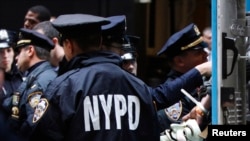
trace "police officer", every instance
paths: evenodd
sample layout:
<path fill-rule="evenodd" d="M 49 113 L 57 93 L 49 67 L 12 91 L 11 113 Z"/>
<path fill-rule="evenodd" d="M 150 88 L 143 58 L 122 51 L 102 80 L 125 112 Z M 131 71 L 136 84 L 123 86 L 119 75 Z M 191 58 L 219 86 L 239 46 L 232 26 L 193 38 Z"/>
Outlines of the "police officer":
<path fill-rule="evenodd" d="M 111 22 L 110 24 L 102 26 L 102 30 L 103 42 L 102 49 L 108 51 L 110 51 L 119 55 L 122 56 L 123 61 L 122 64 L 122 68 L 135 75 L 136 75 L 137 71 L 137 63 L 135 59 L 136 54 L 137 54 L 135 50 L 135 42 L 138 42 L 139 38 L 138 40 L 139 37 L 128 35 L 126 35 L 127 26 L 126 25 L 126 16 L 124 15 L 118 15 L 114 16 L 107 17 Z"/>
<path fill-rule="evenodd" d="M 11 30 L 4 29 L 0 29 L 0 66 L 4 71 L 4 80 L 2 88 L 2 95 L 0 95 L 0 102 L 2 106 L 2 101 L 6 98 L 11 96 L 13 94 L 14 90 L 16 90 L 22 82 L 23 81 L 22 77 L 23 77 L 21 72 L 17 70 L 15 59 L 15 54 L 14 49 L 16 45 L 17 39 L 18 37 L 16 32 Z"/>
<path fill-rule="evenodd" d="M 65 51 L 65 56 L 68 62 L 68 70 L 54 80 L 49 86 L 36 108 L 32 123 L 36 125 L 35 129 L 32 136 L 33 140 L 37 139 L 50 140 L 69 140 L 73 141 L 78 140 L 106 140 L 110 141 L 115 140 L 159 140 L 159 136 L 157 116 L 153 100 L 158 108 L 170 105 L 183 96 L 179 90 L 183 87 L 189 90 L 194 88 L 202 83 L 202 78 L 201 74 L 211 73 L 211 65 L 207 64 L 198 66 L 180 78 L 170 83 L 162 85 L 155 89 L 149 87 L 135 76 L 128 73 L 122 69 L 120 65 L 122 60 L 120 56 L 109 51 L 101 51 L 100 47 L 101 43 L 101 26 L 110 22 L 106 18 L 84 14 L 68 14 L 60 16 L 51 23 L 62 35 L 63 47 Z"/>
<path fill-rule="evenodd" d="M 138 55 L 136 47 L 137 46 L 140 39 L 138 36 L 126 35 L 125 34 L 124 39 L 123 48 L 124 52 L 122 56 L 121 56 L 123 60 L 122 64 L 122 68 L 123 68 L 129 72 L 135 75 L 137 75 L 137 57 Z"/>
<path fill-rule="evenodd" d="M 19 70 L 26 73 L 26 78 L 24 82 L 22 82 L 11 98 L 11 101 L 7 98 L 3 106 L 8 107 L 10 104 L 11 117 L 10 121 L 12 127 L 16 132 L 22 136 L 26 136 L 29 132 L 25 129 L 27 125 L 26 120 L 31 113 L 33 116 L 34 108 L 38 103 L 42 93 L 46 89 L 48 85 L 57 75 L 53 68 L 48 61 L 50 54 L 50 50 L 54 48 L 53 42 L 46 36 L 35 31 L 27 29 L 21 28 L 20 31 L 20 36 L 17 43 L 16 49 L 18 53 L 16 57 L 17 62 L 17 66 Z"/>
<path fill-rule="evenodd" d="M 111 21 L 111 23 L 106 25 L 103 25 L 102 28 L 102 39 L 103 37 L 102 49 L 104 50 L 113 52 L 121 56 L 124 52 L 123 49 L 124 37 L 126 33 L 127 26 L 126 25 L 126 16 L 124 15 L 119 15 L 115 16 L 107 17 L 107 19 Z"/>
<path fill-rule="evenodd" d="M 200 32 L 197 26 L 193 22 L 187 26 L 170 37 L 162 48 L 158 53 L 158 55 L 165 54 L 169 65 L 171 69 L 168 75 L 168 83 L 179 77 L 191 69 L 198 65 L 208 61 L 207 59 L 208 53 L 203 49 L 207 47 L 207 45 L 203 40 Z M 180 101 L 169 107 L 165 109 L 158 111 L 158 115 L 160 124 L 161 131 L 170 128 L 170 124 L 174 123 L 178 123 L 182 122 L 182 117 L 187 114 L 192 110 L 195 105 L 191 100 L 184 96 Z M 198 86 L 190 91 L 189 92 L 193 94 L 191 95 L 199 100 L 206 95 L 201 92 Z"/>

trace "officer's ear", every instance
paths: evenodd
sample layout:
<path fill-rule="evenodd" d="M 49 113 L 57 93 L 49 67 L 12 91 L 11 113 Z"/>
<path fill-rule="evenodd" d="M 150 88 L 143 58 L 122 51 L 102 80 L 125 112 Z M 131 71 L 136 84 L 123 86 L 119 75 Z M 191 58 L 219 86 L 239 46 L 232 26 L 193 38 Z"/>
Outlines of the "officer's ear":
<path fill-rule="evenodd" d="M 25 49 L 26 52 L 27 50 L 27 55 L 29 56 L 33 56 L 35 53 L 35 46 L 31 45 L 29 45 L 23 49 Z"/>
<path fill-rule="evenodd" d="M 65 51 L 66 52 L 68 53 L 66 54 L 72 54 L 73 50 L 73 46 L 71 41 L 69 39 L 65 39 L 63 43 L 63 47 Z"/>
<path fill-rule="evenodd" d="M 53 37 L 52 40 L 54 44 L 55 45 L 59 44 L 59 39 L 57 37 Z"/>
<path fill-rule="evenodd" d="M 70 58 L 72 58 L 78 54 L 79 54 L 79 49 L 77 45 L 74 40 L 70 39 L 65 39 L 63 43 L 63 47 L 65 54 L 65 56 L 68 61 L 72 59 Z"/>

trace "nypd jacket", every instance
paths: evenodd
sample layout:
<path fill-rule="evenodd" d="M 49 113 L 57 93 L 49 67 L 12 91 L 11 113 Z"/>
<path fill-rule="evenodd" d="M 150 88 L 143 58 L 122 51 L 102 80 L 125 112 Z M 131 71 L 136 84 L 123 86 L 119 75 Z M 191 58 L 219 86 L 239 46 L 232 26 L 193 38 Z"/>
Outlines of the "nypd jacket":
<path fill-rule="evenodd" d="M 160 130 L 161 132 L 165 130 L 170 128 L 170 124 L 175 123 L 179 123 L 181 122 L 181 118 L 185 115 L 189 113 L 191 109 L 195 106 L 195 104 L 185 96 L 180 101 L 169 107 L 165 109 L 160 110 L 156 113 L 158 113 L 159 122 L 161 130 L 160 128 Z M 184 75 L 183 74 L 173 70 L 171 70 L 168 75 L 167 78 L 167 82 L 170 82 L 174 80 L 182 75 Z M 197 88 L 192 90 L 192 96 L 198 99 L 197 91 L 198 85 Z"/>
<path fill-rule="evenodd" d="M 5 98 L 9 97 L 13 94 L 14 90 L 16 90 L 20 85 L 23 81 L 23 76 L 21 72 L 19 72 L 14 62 L 12 65 L 12 68 L 10 72 L 6 73 L 5 72 L 4 86 L 3 84 L 4 91 L 4 95 L 0 96 L 1 97 L 1 101 Z"/>
<path fill-rule="evenodd" d="M 27 128 L 26 121 L 26 120 L 29 115 L 33 115 L 34 111 L 34 108 L 39 101 L 41 95 L 48 85 L 57 75 L 53 68 L 52 67 L 49 62 L 45 61 L 41 62 L 33 68 L 26 78 L 15 92 L 18 92 L 18 99 L 15 99 L 15 94 L 11 97 L 5 100 L 4 105 L 5 108 L 12 111 L 10 120 L 11 126 L 15 131 L 22 136 L 24 136 L 21 134 L 26 134 L 26 130 L 23 129 Z M 18 109 L 18 113 L 13 113 L 13 109 L 15 107 Z M 13 105 L 13 102 L 19 104 Z M 25 132 L 22 131 L 24 130 Z"/>
<path fill-rule="evenodd" d="M 187 74 L 172 83 L 165 83 L 154 89 L 148 86 L 138 78 L 121 69 L 120 65 L 121 61 L 120 56 L 106 52 L 95 53 L 78 56 L 69 62 L 69 70 L 58 77 L 51 83 L 36 108 L 35 113 L 29 124 L 37 126 L 36 127 L 30 140 L 35 140 L 39 139 L 48 140 L 80 141 L 84 140 L 93 141 L 137 141 L 150 140 L 155 141 L 159 140 L 158 122 L 155 107 L 165 107 L 179 100 L 183 95 L 179 92 L 182 87 L 186 88 L 187 83 L 191 84 L 190 88 L 203 83 L 200 74 L 197 70 L 192 70 Z"/>

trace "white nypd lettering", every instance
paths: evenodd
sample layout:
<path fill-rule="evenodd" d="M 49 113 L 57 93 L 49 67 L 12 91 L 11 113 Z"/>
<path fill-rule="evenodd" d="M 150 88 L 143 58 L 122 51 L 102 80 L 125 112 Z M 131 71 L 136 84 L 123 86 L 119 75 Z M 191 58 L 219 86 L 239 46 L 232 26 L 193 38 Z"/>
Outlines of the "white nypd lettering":
<path fill-rule="evenodd" d="M 109 116 L 111 111 L 112 101 L 112 95 L 108 95 L 107 99 L 107 103 L 104 96 L 105 95 L 101 95 L 99 96 L 101 104 L 104 110 L 103 110 L 105 114 L 105 120 L 106 124 L 105 125 L 105 129 L 110 129 L 110 120 Z"/>
<path fill-rule="evenodd" d="M 140 102 L 138 97 L 136 96 L 129 95 L 126 97 L 123 95 L 117 94 L 113 94 L 115 95 L 109 94 L 105 99 L 105 95 L 101 94 L 103 95 L 86 96 L 83 102 L 84 115 L 84 119 L 85 131 L 91 131 L 91 124 L 93 128 L 93 130 L 100 130 L 101 128 L 105 128 L 105 130 L 109 130 L 111 127 L 110 114 L 111 116 L 111 109 L 113 109 L 115 113 L 116 124 L 116 129 L 122 129 L 122 123 L 121 118 L 127 114 L 128 118 L 128 123 L 130 131 L 131 130 L 136 130 L 139 124 L 140 114 Z M 101 110 L 104 112 L 105 118 L 105 127 L 99 127 L 101 126 L 100 121 L 100 112 Z M 99 109 L 99 104 L 101 108 L 102 106 L 102 109 Z"/>
<path fill-rule="evenodd" d="M 85 129 L 86 131 L 90 131 L 90 122 L 92 120 L 94 130 L 100 130 L 99 112 L 97 97 L 98 96 L 92 96 L 92 100 L 94 101 L 91 102 L 89 97 L 87 96 L 84 100 L 83 104 L 84 112 L 85 125 Z M 93 106 L 92 108 L 92 104 L 93 102 Z M 91 117 L 91 120 L 90 119 Z"/>
<path fill-rule="evenodd" d="M 134 130 L 138 127 L 139 121 L 140 114 L 139 116 L 140 110 L 140 104 L 139 99 L 135 96 L 130 95 L 129 97 L 128 95 L 128 110 L 129 122 L 129 126 L 131 130 Z M 133 111 L 136 116 L 135 117 L 131 117 L 133 116 Z M 135 108 L 135 111 L 134 111 L 131 109 Z M 134 120 L 133 122 L 133 118 L 135 118 Z"/>
<path fill-rule="evenodd" d="M 115 113 L 116 117 L 115 115 L 117 125 L 117 129 L 121 129 L 121 116 L 124 116 L 127 110 L 127 107 L 125 97 L 122 95 L 114 95 L 115 109 Z"/>

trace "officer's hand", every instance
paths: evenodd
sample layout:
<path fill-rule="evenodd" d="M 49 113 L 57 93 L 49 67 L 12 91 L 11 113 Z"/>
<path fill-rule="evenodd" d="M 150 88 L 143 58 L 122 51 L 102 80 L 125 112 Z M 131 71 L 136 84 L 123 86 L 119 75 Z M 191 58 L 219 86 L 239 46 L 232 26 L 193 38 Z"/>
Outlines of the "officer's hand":
<path fill-rule="evenodd" d="M 209 77 L 211 76 L 212 68 L 212 63 L 213 62 L 210 61 L 206 62 L 196 66 L 195 68 L 201 73 L 199 74 Z"/>
<path fill-rule="evenodd" d="M 201 109 L 197 106 L 195 107 L 186 115 L 182 117 L 183 122 L 184 121 L 187 121 L 189 119 L 195 119 L 199 125 L 202 123 L 203 117 L 204 115 Z"/>

